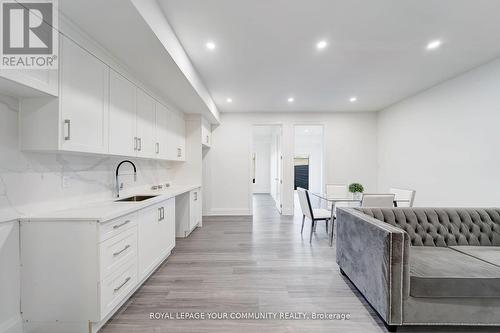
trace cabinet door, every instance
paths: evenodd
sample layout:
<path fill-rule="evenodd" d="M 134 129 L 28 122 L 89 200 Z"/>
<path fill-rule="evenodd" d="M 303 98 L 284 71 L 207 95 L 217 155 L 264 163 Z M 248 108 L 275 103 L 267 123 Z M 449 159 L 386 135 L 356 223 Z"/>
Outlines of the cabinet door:
<path fill-rule="evenodd" d="M 111 70 L 110 74 L 109 97 L 109 150 L 111 154 L 130 156 L 136 155 L 137 144 L 136 139 L 136 88 L 134 84 L 116 72 Z"/>
<path fill-rule="evenodd" d="M 169 154 L 173 160 L 181 161 L 185 161 L 185 141 L 186 131 L 185 127 L 186 127 L 185 121 L 182 113 L 175 112 L 171 112 L 171 116 L 170 127 L 169 133 L 171 137 L 172 146 L 172 150 Z"/>
<path fill-rule="evenodd" d="M 211 127 L 210 123 L 203 118 L 202 118 L 201 137 L 202 135 L 201 140 L 203 146 L 210 147 L 211 145 Z"/>
<path fill-rule="evenodd" d="M 163 259 L 175 245 L 175 198 L 173 198 L 168 200 L 159 207 L 164 210 L 162 212 L 162 217 L 159 223 L 160 227 L 158 234 L 158 240 L 160 251 Z"/>
<path fill-rule="evenodd" d="M 153 98 L 140 89 L 137 89 L 137 131 L 138 143 L 137 156 L 141 157 L 152 158 L 156 157 L 155 132 L 155 107 Z"/>
<path fill-rule="evenodd" d="M 191 231 L 200 221 L 200 216 L 199 212 L 201 205 L 200 206 L 201 200 L 201 194 L 199 190 L 200 189 L 197 189 L 190 192 L 190 207 L 189 230 Z"/>
<path fill-rule="evenodd" d="M 157 158 L 164 159 L 169 159 L 169 147 L 173 144 L 169 141 L 169 137 L 168 133 L 169 129 L 168 127 L 169 123 L 169 110 L 164 106 L 160 103 L 156 102 L 156 119 L 155 126 L 156 124 L 155 132 L 156 142 L 155 146 L 155 150 Z"/>
<path fill-rule="evenodd" d="M 159 237 L 160 223 L 162 216 L 161 205 L 155 205 L 144 209 L 139 212 L 138 247 L 139 280 L 144 279 L 155 267 L 161 259 L 162 254 L 159 250 Z"/>
<path fill-rule="evenodd" d="M 96 153 L 108 153 L 108 99 L 109 68 L 95 57 L 69 40 L 63 37 L 61 41 L 62 45 L 61 52 L 61 91 L 60 98 L 62 135 L 61 136 L 61 146 L 63 150 Z"/>

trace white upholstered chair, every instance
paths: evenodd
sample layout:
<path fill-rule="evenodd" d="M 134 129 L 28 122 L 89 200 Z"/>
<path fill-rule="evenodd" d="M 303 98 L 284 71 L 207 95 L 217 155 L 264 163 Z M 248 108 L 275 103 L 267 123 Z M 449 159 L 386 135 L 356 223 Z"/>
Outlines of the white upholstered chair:
<path fill-rule="evenodd" d="M 345 184 L 326 184 L 325 189 L 326 197 L 329 199 L 348 199 L 349 197 L 348 186 Z M 350 203 L 344 202 L 338 202 L 335 204 L 335 208 L 340 207 L 348 207 Z M 333 206 L 333 204 L 330 200 L 327 204 L 327 208 L 331 210 Z"/>
<path fill-rule="evenodd" d="M 395 194 L 395 200 L 397 203 L 398 208 L 399 207 L 413 207 L 414 200 L 416 191 L 414 190 L 408 189 L 394 188 L 390 188 L 389 193 Z M 404 200 L 399 202 L 398 201 L 398 200 Z"/>
<path fill-rule="evenodd" d="M 363 194 L 363 196 L 361 202 L 361 207 L 394 207 L 394 201 L 395 195 L 393 194 Z"/>
<path fill-rule="evenodd" d="M 348 198 L 348 186 L 345 184 L 326 184 L 325 189 L 327 198 L 331 199 L 332 198 Z"/>
<path fill-rule="evenodd" d="M 312 237 L 317 221 L 325 221 L 327 234 L 328 232 L 328 224 L 331 218 L 331 213 L 329 210 L 322 208 L 316 208 L 316 209 L 312 207 L 308 191 L 302 188 L 298 187 L 297 190 L 299 201 L 303 216 L 302 222 L 301 233 L 302 234 L 306 217 L 311 220 L 310 243 L 312 242 Z"/>

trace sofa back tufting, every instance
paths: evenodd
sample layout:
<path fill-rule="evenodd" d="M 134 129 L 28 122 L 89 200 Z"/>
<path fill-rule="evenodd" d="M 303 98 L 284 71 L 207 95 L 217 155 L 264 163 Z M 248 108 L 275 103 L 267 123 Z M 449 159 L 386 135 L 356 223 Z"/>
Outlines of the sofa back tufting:
<path fill-rule="evenodd" d="M 500 208 L 356 208 L 360 211 L 379 220 L 390 224 L 403 230 L 408 233 L 412 246 L 437 246 L 444 247 L 458 245 L 485 246 L 500 246 Z"/>

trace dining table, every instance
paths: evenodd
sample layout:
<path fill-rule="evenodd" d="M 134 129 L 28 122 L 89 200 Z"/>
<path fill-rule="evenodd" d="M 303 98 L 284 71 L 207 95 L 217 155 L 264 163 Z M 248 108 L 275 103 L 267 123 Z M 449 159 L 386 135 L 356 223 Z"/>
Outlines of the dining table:
<path fill-rule="evenodd" d="M 329 245 L 331 246 L 333 245 L 334 231 L 334 222 L 336 218 L 335 213 L 336 203 L 346 203 L 354 206 L 361 207 L 362 198 L 357 198 L 335 197 L 328 196 L 325 194 L 312 192 L 308 192 L 311 194 L 328 203 L 331 203 L 331 219 L 332 223 L 329 224 Z M 395 198 L 394 203 L 394 207 L 398 207 L 398 204 L 403 203 L 409 203 L 411 200 Z"/>

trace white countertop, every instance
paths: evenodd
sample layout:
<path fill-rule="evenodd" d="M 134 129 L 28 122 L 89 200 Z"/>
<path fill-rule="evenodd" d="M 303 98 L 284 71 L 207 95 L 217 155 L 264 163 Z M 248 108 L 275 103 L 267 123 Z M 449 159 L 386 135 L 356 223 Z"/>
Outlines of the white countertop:
<path fill-rule="evenodd" d="M 175 185 L 162 190 L 158 190 L 140 191 L 140 193 L 121 195 L 122 199 L 134 195 L 156 195 L 156 197 L 139 202 L 116 202 L 117 198 L 107 201 L 85 204 L 79 207 L 55 211 L 39 214 L 33 216 L 21 218 L 22 220 L 37 221 L 91 221 L 104 222 L 137 211 L 141 209 L 179 195 L 200 187 L 202 185 Z"/>

